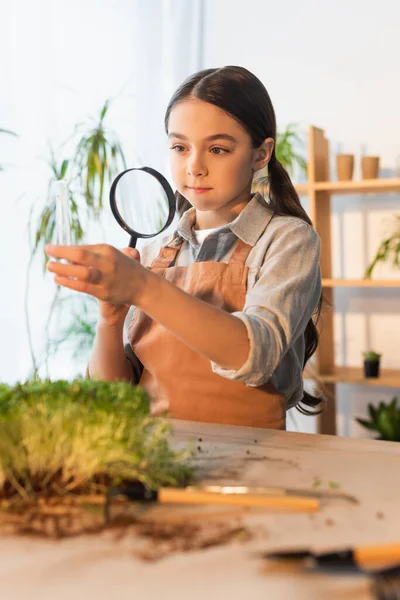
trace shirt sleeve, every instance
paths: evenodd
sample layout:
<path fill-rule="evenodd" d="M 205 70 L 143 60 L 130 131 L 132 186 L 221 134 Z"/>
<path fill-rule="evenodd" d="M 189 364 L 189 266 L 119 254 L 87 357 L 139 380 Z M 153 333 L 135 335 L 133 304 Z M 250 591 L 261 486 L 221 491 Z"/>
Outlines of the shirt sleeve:
<path fill-rule="evenodd" d="M 211 362 L 212 371 L 228 379 L 241 381 L 250 386 L 260 386 L 268 381 L 287 351 L 303 333 L 318 304 L 321 292 L 321 280 L 319 264 L 320 250 L 320 239 L 315 230 L 304 221 L 279 233 L 270 245 L 256 283 L 248 292 L 243 310 L 231 313 L 243 321 L 246 327 L 250 344 L 249 356 L 244 364 L 237 370 L 224 369 L 215 362 Z"/>
<path fill-rule="evenodd" d="M 129 342 L 129 325 L 132 319 L 133 312 L 135 311 L 135 307 L 133 305 L 129 310 L 124 323 L 123 332 L 123 342 L 124 348 L 125 358 L 128 364 L 130 371 L 130 383 L 136 386 L 139 382 L 143 371 L 143 366 L 141 362 L 133 350 Z"/>
<path fill-rule="evenodd" d="M 136 355 L 133 351 L 129 343 L 124 345 L 125 358 L 129 367 L 130 373 L 130 377 L 129 381 L 132 385 L 136 385 L 139 383 L 141 375 L 143 371 L 143 366 Z M 90 379 L 89 365 L 87 365 L 85 372 L 85 378 Z"/>
<path fill-rule="evenodd" d="M 130 369 L 130 383 L 134 385 L 138 385 L 143 371 L 143 366 L 142 364 L 132 349 L 129 343 L 124 345 L 125 357 Z"/>

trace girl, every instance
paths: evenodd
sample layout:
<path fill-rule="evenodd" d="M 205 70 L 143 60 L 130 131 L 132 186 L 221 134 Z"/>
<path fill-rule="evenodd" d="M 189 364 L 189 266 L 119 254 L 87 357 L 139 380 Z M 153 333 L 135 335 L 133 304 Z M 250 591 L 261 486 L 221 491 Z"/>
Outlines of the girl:
<path fill-rule="evenodd" d="M 99 298 L 99 322 L 88 371 L 96 379 L 129 380 L 146 388 L 151 396 L 154 415 L 168 408 L 173 418 L 256 427 L 285 428 L 285 410 L 301 403 L 307 407 L 300 410 L 309 414 L 319 401 L 303 391 L 302 370 L 317 346 L 318 338 L 315 322 L 320 313 L 321 289 L 319 262 L 319 240 L 287 174 L 275 155 L 276 123 L 274 110 L 265 87 L 253 74 L 240 66 L 204 70 L 188 78 L 174 94 L 166 111 L 165 122 L 180 220 L 173 234 L 144 248 L 141 263 L 137 251 L 127 249 L 122 252 L 108 245 L 76 246 L 48 246 L 46 250 L 50 257 L 67 259 L 71 264 L 47 263 L 58 284 Z M 268 165 L 268 195 L 251 194 L 254 174 Z M 124 322 L 131 304 L 134 308 L 128 327 L 129 344 L 124 349 L 123 336 Z"/>

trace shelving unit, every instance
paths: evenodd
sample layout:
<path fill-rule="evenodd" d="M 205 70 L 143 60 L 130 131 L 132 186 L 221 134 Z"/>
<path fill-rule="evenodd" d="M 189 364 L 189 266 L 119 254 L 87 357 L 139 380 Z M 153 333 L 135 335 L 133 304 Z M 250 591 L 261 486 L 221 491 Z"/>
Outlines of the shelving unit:
<path fill-rule="evenodd" d="M 319 379 L 324 383 L 334 384 L 343 382 L 352 384 L 365 385 L 377 387 L 382 387 L 386 386 L 391 387 L 400 387 L 400 371 L 391 369 L 382 369 L 379 378 L 364 378 L 363 368 L 353 367 L 334 366 L 331 374 L 324 374 L 318 373 Z M 312 379 L 312 375 L 308 373 L 306 368 L 304 377 Z"/>
<path fill-rule="evenodd" d="M 322 129 L 310 126 L 308 141 L 308 183 L 295 186 L 300 196 L 308 195 L 310 203 L 308 212 L 321 239 L 321 257 L 320 262 L 322 278 L 323 294 L 328 306 L 333 306 L 333 288 L 338 287 L 358 287 L 377 288 L 400 287 L 400 280 L 332 279 L 331 231 L 331 194 L 358 194 L 400 192 L 400 178 L 384 179 L 375 179 L 359 181 L 333 182 L 329 180 L 329 144 Z M 400 387 L 400 370 L 382 370 L 381 376 L 376 379 L 364 379 L 362 368 L 336 366 L 334 354 L 333 310 L 323 312 L 323 329 L 321 334 L 319 347 L 315 355 L 314 369 L 316 376 L 324 385 L 332 400 L 318 419 L 318 433 L 336 434 L 336 413 L 335 392 L 336 384 L 343 383 L 377 386 Z M 314 379 L 313 375 L 305 369 L 305 378 Z"/>

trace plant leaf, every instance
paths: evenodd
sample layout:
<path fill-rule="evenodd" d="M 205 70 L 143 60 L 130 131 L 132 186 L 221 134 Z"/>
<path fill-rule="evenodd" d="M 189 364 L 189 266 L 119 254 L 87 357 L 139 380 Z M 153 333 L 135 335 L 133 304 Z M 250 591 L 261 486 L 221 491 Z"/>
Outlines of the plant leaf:
<path fill-rule="evenodd" d="M 366 428 L 370 430 L 377 430 L 375 423 L 371 422 L 361 418 L 356 417 L 356 421 L 361 425 Z"/>
<path fill-rule="evenodd" d="M 9 135 L 16 137 L 18 137 L 18 136 L 15 132 L 5 129 L 0 129 L 0 133 L 1 133 Z"/>
<path fill-rule="evenodd" d="M 64 179 L 65 178 L 69 163 L 69 160 L 65 159 L 66 160 L 63 160 L 60 171 L 60 179 Z"/>

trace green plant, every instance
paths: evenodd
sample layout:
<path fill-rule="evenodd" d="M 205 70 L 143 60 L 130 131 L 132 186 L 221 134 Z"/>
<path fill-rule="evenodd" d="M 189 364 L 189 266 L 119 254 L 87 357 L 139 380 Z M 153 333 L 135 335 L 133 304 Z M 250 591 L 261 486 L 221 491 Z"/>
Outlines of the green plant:
<path fill-rule="evenodd" d="M 126 163 L 122 147 L 115 133 L 104 125 L 108 113 L 111 100 L 106 100 L 97 119 L 91 118 L 86 122 L 78 124 L 72 137 L 79 136 L 73 158 L 57 160 L 54 151 L 50 148 L 51 156 L 49 163 L 51 178 L 48 185 L 48 191 L 44 206 L 40 214 L 34 237 L 33 254 L 50 242 L 54 240 L 56 212 L 56 200 L 52 191 L 52 185 L 55 180 L 68 179 L 71 183 L 68 189 L 71 219 L 71 233 L 72 243 L 80 243 L 84 238 L 84 224 L 80 215 L 85 208 L 87 220 L 99 218 L 102 209 L 105 184 L 113 179 L 119 171 L 126 168 Z M 43 253 L 45 267 L 48 257 Z"/>
<path fill-rule="evenodd" d="M 51 381 L 28 382 L 14 386 L 0 384 L 0 497 L 18 497 L 30 499 L 40 496 L 62 496 L 69 493 L 104 493 L 109 484 L 117 484 L 124 480 L 138 480 L 151 489 L 163 485 L 182 485 L 190 479 L 192 472 L 187 462 L 191 452 L 187 449 L 175 451 L 168 444 L 169 424 L 165 419 L 151 417 L 148 397 L 144 391 L 125 382 L 97 382 L 89 380 L 68 381 Z"/>
<path fill-rule="evenodd" d="M 379 354 L 373 351 L 366 351 L 362 353 L 365 361 L 377 361 L 381 358 L 381 354 Z"/>
<path fill-rule="evenodd" d="M 297 147 L 302 147 L 303 145 L 302 141 L 297 133 L 298 125 L 294 123 L 290 123 L 283 131 L 277 133 L 276 146 L 275 153 L 277 158 L 288 172 L 291 176 L 293 173 L 293 168 L 296 163 L 300 168 L 305 174 L 307 169 L 307 163 L 303 156 L 297 152 Z"/>
<path fill-rule="evenodd" d="M 307 173 L 307 162 L 297 149 L 304 145 L 297 131 L 298 127 L 296 123 L 291 123 L 282 131 L 277 133 L 275 148 L 275 155 L 285 169 L 288 171 L 289 175 L 293 175 L 294 166 L 297 164 L 303 173 Z M 259 191 L 263 194 L 268 193 L 268 164 L 261 173 L 254 181 L 253 186 L 253 191 Z"/>
<path fill-rule="evenodd" d="M 48 164 L 51 177 L 48 182 L 46 199 L 44 206 L 40 212 L 36 229 L 31 234 L 34 204 L 32 206 L 28 223 L 28 228 L 31 245 L 31 254 L 26 273 L 25 300 L 25 317 L 27 332 L 27 337 L 32 363 L 32 377 L 36 379 L 39 369 L 39 363 L 36 357 L 31 332 L 28 303 L 29 299 L 31 269 L 36 255 L 40 252 L 42 259 L 42 268 L 45 273 L 48 258 L 44 251 L 45 244 L 54 241 L 56 225 L 56 199 L 53 186 L 54 182 L 65 179 L 70 163 L 68 159 L 57 161 L 53 149 L 50 147 L 50 157 Z M 80 218 L 78 205 L 70 188 L 68 188 L 68 198 L 70 207 L 71 243 L 78 243 L 83 240 L 84 233 Z M 46 329 L 46 350 L 45 359 L 46 365 L 49 351 L 49 326 L 62 289 L 57 285 L 51 304 Z"/>
<path fill-rule="evenodd" d="M 74 157 L 74 162 L 78 169 L 78 176 L 88 209 L 97 217 L 100 213 L 103 207 L 104 188 L 106 181 L 110 182 L 117 173 L 126 168 L 126 162 L 121 145 L 115 133 L 109 129 L 105 129 L 104 121 L 108 113 L 111 99 L 107 99 L 104 104 L 97 119 L 90 119 L 88 123 L 79 124 L 76 128 L 76 132 L 81 134 Z"/>
<path fill-rule="evenodd" d="M 53 149 L 50 147 L 50 157 L 48 164 L 51 175 L 48 183 L 46 200 L 43 208 L 39 215 L 38 221 L 34 235 L 34 241 L 31 253 L 32 257 L 40 250 L 43 257 L 43 270 L 45 271 L 48 258 L 44 251 L 45 244 L 56 241 L 54 238 L 56 226 L 56 198 L 54 192 L 54 182 L 66 179 L 69 167 L 71 162 L 69 158 L 57 161 Z M 83 239 L 84 235 L 83 226 L 81 222 L 77 199 L 75 199 L 75 195 L 68 185 L 68 198 L 70 210 L 71 239 L 73 244 L 77 244 Z M 29 220 L 29 227 L 33 226 Z"/>
<path fill-rule="evenodd" d="M 28 226 L 31 240 L 31 255 L 28 267 L 25 301 L 25 311 L 29 345 L 33 369 L 32 377 L 37 377 L 40 366 L 34 350 L 29 321 L 28 296 L 30 285 L 30 272 L 35 256 L 41 254 L 44 272 L 49 259 L 43 250 L 46 244 L 55 240 L 57 206 L 53 187 L 54 181 L 68 180 L 68 197 L 70 209 L 71 239 L 73 245 L 85 241 L 85 232 L 88 222 L 99 219 L 102 210 L 105 187 L 126 165 L 124 154 L 120 143 L 115 133 L 107 127 L 105 122 L 109 112 L 110 100 L 106 100 L 103 105 L 97 118 L 90 118 L 86 121 L 77 125 L 68 141 L 74 141 L 76 145 L 72 158 L 56 158 L 54 151 L 50 148 L 50 158 L 48 162 L 50 174 L 46 197 L 37 219 L 37 224 L 33 226 L 35 203 L 32 207 Z M 43 361 L 47 366 L 50 350 L 57 351 L 65 341 L 72 339 L 77 339 L 77 348 L 75 354 L 81 353 L 84 348 L 88 348 L 94 337 L 94 323 L 78 314 L 73 316 L 73 321 L 56 340 L 49 339 L 53 314 L 66 291 L 57 286 L 50 308 L 46 329 L 46 347 Z"/>
<path fill-rule="evenodd" d="M 59 299 L 55 311 L 63 312 L 66 304 L 71 305 L 67 310 L 71 317 L 69 323 L 54 337 L 49 336 L 49 341 L 48 354 L 55 354 L 63 344 L 69 340 L 73 339 L 73 345 L 72 354 L 73 358 L 78 359 L 83 356 L 87 356 L 91 349 L 94 341 L 97 321 L 97 308 L 98 304 L 95 298 L 87 296 L 69 294 Z"/>
<path fill-rule="evenodd" d="M 365 273 L 365 278 L 370 278 L 374 269 L 379 262 L 387 262 L 392 258 L 393 267 L 400 268 L 400 214 L 395 217 L 395 229 L 392 234 L 381 242 L 371 263 L 368 267 Z"/>
<path fill-rule="evenodd" d="M 376 409 L 372 404 L 368 404 L 368 409 L 370 420 L 356 418 L 357 423 L 370 430 L 375 431 L 381 435 L 378 439 L 390 441 L 400 441 L 400 410 L 397 406 L 397 397 L 393 397 L 392 401 L 388 404 L 381 402 Z"/>

